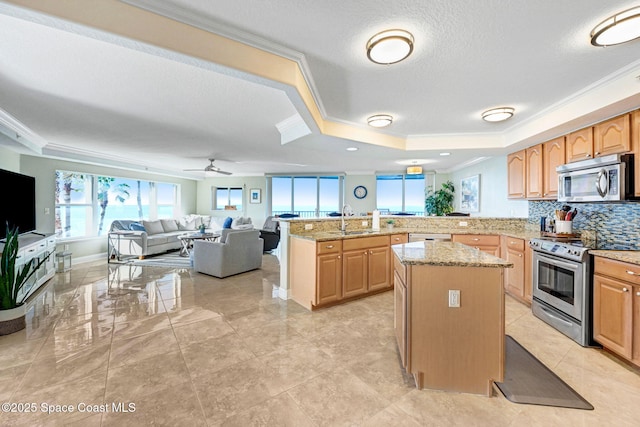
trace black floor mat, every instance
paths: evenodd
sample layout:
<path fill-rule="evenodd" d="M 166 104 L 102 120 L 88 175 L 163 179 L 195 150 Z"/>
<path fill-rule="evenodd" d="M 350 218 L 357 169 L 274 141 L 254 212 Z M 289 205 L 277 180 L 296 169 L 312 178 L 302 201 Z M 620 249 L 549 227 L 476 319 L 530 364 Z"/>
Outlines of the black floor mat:
<path fill-rule="evenodd" d="M 517 341 L 507 334 L 505 343 L 506 351 L 506 358 L 504 382 L 495 384 L 507 399 L 515 403 L 540 405 L 592 410 L 593 406 L 517 342 Z"/>

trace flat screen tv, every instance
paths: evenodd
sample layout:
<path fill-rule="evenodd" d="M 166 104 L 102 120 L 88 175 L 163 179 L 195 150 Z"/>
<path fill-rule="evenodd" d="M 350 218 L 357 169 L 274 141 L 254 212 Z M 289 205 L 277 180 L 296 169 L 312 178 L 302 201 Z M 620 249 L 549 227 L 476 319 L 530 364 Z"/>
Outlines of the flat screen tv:
<path fill-rule="evenodd" d="M 17 227 L 20 234 L 28 232 L 34 231 L 36 227 L 36 209 L 35 186 L 35 178 L 33 177 L 9 171 L 0 169 L 0 188 L 2 192 L 2 200 L 0 203 L 0 239 L 6 238 L 6 225 L 8 221 L 9 227 Z"/>

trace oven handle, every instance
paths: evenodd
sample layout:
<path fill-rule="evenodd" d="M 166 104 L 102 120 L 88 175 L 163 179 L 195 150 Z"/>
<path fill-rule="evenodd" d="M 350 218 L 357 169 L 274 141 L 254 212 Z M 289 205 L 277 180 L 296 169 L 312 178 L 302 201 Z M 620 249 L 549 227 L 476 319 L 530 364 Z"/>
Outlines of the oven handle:
<path fill-rule="evenodd" d="M 575 271 L 578 271 L 580 263 L 572 263 L 563 261 L 559 259 L 551 258 L 550 258 L 539 252 L 535 251 L 534 252 L 536 253 L 536 257 L 545 261 L 552 265 L 556 265 L 562 267 Z"/>
<path fill-rule="evenodd" d="M 545 307 L 541 305 L 539 305 L 539 308 L 543 311 L 550 317 L 551 317 L 555 320 L 559 321 L 567 325 L 568 326 L 572 326 L 572 323 L 569 322 L 557 316 Z"/>

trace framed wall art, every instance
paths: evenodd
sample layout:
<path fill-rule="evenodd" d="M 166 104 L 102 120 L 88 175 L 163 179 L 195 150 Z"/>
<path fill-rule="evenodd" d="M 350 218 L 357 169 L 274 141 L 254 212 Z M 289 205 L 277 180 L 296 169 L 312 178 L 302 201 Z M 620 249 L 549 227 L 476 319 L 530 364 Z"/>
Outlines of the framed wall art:
<path fill-rule="evenodd" d="M 250 189 L 250 203 L 253 204 L 260 204 L 261 202 L 261 189 L 259 189 L 253 188 L 255 189 Z"/>
<path fill-rule="evenodd" d="M 464 212 L 479 212 L 480 192 L 480 175 L 478 174 L 461 180 L 461 194 L 460 209 Z"/>

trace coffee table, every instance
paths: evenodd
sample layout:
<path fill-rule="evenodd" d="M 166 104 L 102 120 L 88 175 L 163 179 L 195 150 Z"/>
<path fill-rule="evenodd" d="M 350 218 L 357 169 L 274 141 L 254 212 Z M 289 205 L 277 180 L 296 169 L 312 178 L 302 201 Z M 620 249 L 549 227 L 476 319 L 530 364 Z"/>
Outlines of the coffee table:
<path fill-rule="evenodd" d="M 181 242 L 182 246 L 180 250 L 180 256 L 189 256 L 194 240 L 201 240 L 216 241 L 220 236 L 220 234 L 212 233 L 192 233 L 178 236 Z"/>

